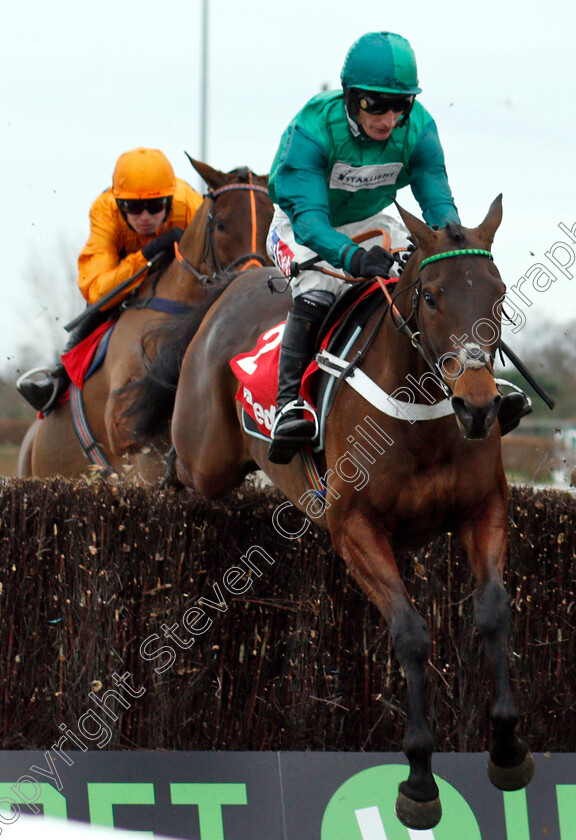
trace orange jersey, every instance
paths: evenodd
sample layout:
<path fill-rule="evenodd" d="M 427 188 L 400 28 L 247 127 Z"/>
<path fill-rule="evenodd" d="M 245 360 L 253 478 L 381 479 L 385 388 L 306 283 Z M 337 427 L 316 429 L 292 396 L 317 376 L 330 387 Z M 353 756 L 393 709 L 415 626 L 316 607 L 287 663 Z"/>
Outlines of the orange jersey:
<path fill-rule="evenodd" d="M 133 275 L 145 266 L 147 262 L 140 250 L 154 238 L 175 227 L 186 229 L 203 200 L 201 196 L 183 180 L 177 178 L 177 186 L 169 216 L 153 235 L 143 236 L 135 232 L 124 219 L 118 208 L 111 188 L 102 193 L 94 202 L 90 210 L 90 236 L 79 257 L 78 263 L 79 269 L 78 285 L 87 303 L 92 304 L 116 286 Z M 106 309 L 116 305 L 130 292 L 132 286 L 109 304 Z M 134 286 L 142 281 L 139 277 Z"/>

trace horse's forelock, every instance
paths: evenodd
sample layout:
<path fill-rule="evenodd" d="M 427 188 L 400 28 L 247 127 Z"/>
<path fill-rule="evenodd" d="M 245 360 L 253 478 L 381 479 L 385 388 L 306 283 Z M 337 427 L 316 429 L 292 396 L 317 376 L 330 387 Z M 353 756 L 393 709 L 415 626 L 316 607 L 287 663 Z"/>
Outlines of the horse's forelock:
<path fill-rule="evenodd" d="M 452 222 L 448 222 L 445 229 L 448 235 L 454 242 L 460 243 L 465 242 L 466 236 L 462 228 L 458 223 Z"/>
<path fill-rule="evenodd" d="M 226 183 L 230 184 L 234 183 L 247 184 L 253 184 L 267 188 L 268 182 L 268 175 L 257 175 L 247 166 L 235 168 L 226 174 Z"/>
<path fill-rule="evenodd" d="M 252 171 L 247 167 L 239 167 L 229 172 L 228 175 L 232 182 L 241 183 L 249 183 L 251 179 L 251 176 L 254 177 Z"/>

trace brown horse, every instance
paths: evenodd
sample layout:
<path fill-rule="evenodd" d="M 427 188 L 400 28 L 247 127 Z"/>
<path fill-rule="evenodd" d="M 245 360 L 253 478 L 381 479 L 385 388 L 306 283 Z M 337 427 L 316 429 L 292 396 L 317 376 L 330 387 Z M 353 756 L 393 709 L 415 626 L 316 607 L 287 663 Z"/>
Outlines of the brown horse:
<path fill-rule="evenodd" d="M 165 271 L 147 276 L 128 307 L 122 310 L 111 335 L 103 364 L 86 382 L 83 392 L 86 415 L 93 437 L 100 445 L 103 456 L 115 473 L 146 482 L 155 480 L 163 474 L 162 458 L 156 450 L 138 454 L 138 445 L 128 439 L 125 421 L 121 419 L 124 385 L 144 374 L 142 338 L 154 326 L 174 317 L 175 312 L 190 312 L 198 324 L 212 301 L 233 276 L 231 269 L 267 263 L 265 242 L 273 211 L 267 192 L 267 176 L 256 176 L 246 168 L 224 173 L 191 159 L 192 164 L 209 186 L 209 191 L 179 243 L 179 254 Z M 18 476 L 46 477 L 57 474 L 69 477 L 80 476 L 91 469 L 74 429 L 70 401 L 59 404 L 47 417 L 34 423 L 27 433 L 21 448 L 18 469 Z M 147 354 L 154 355 L 153 342 L 147 342 Z M 128 443 L 133 454 L 127 457 Z"/>
<path fill-rule="evenodd" d="M 324 451 L 316 456 L 325 491 L 323 499 L 312 491 L 299 456 L 286 466 L 269 462 L 267 442 L 247 433 L 240 422 L 240 404 L 234 399 L 240 384 L 231 371 L 230 359 L 253 350 L 259 336 L 284 320 L 289 304 L 284 295 L 270 296 L 264 270 L 249 271 L 235 280 L 212 307 L 188 348 L 181 368 L 172 424 L 175 472 L 180 483 L 210 497 L 222 496 L 254 468 L 260 467 L 296 507 L 328 529 L 335 549 L 388 624 L 397 657 L 406 677 L 408 708 L 404 748 L 410 767 L 409 778 L 400 785 L 396 809 L 403 824 L 414 829 L 432 828 L 442 816 L 438 790 L 431 768 L 433 740 L 425 703 L 426 668 L 431 649 L 429 632 L 406 591 L 395 556 L 398 550 L 418 548 L 445 531 L 455 533 L 467 551 L 475 581 L 475 624 L 484 642 L 496 689 L 492 708 L 493 742 L 488 767 L 489 779 L 501 790 L 518 790 L 531 780 L 534 764 L 527 746 L 516 734 L 518 714 L 511 691 L 507 661 L 509 606 L 502 579 L 507 543 L 507 486 L 502 464 L 498 411 L 501 398 L 493 376 L 493 357 L 500 340 L 500 304 L 505 288 L 489 251 L 502 216 L 501 197 L 496 198 L 482 224 L 472 230 L 452 223 L 437 232 L 404 211 L 400 213 L 419 247 L 404 269 L 392 299 L 373 314 L 346 357 L 355 360 L 339 384 L 326 422 Z M 357 394 L 358 383 L 367 377 L 381 389 L 375 399 Z"/>

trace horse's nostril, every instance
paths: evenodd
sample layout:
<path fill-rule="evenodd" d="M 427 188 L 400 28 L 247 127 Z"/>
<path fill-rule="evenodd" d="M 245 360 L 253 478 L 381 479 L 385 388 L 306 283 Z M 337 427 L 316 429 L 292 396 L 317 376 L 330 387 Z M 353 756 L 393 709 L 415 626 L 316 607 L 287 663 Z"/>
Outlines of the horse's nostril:
<path fill-rule="evenodd" d="M 463 398 L 454 396 L 451 401 L 457 418 L 465 425 L 468 423 L 472 416 L 468 403 Z"/>
<path fill-rule="evenodd" d="M 492 426 L 498 416 L 502 399 L 502 395 L 498 395 L 494 398 L 493 403 L 487 418 Z"/>
<path fill-rule="evenodd" d="M 500 395 L 496 397 L 488 403 L 481 406 L 475 406 L 463 398 L 457 397 L 452 397 L 452 404 L 461 430 L 465 437 L 472 439 L 482 439 L 488 436 L 497 417 L 501 399 Z"/>

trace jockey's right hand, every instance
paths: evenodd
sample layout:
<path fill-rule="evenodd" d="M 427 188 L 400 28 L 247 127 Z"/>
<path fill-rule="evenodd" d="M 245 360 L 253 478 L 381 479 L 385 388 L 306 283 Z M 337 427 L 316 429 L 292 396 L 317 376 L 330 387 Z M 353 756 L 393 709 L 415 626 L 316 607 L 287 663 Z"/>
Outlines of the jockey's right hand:
<path fill-rule="evenodd" d="M 388 277 L 390 269 L 394 263 L 394 257 L 390 253 L 380 246 L 374 246 L 368 251 L 360 246 L 350 260 L 350 264 L 349 273 L 354 277 L 361 277 L 368 278 L 376 276 Z"/>
<path fill-rule="evenodd" d="M 142 249 L 143 256 L 149 261 L 159 253 L 166 250 L 170 250 L 170 256 L 173 256 L 174 247 L 174 242 L 179 242 L 184 232 L 182 228 L 176 227 L 155 238 L 145 245 Z"/>

